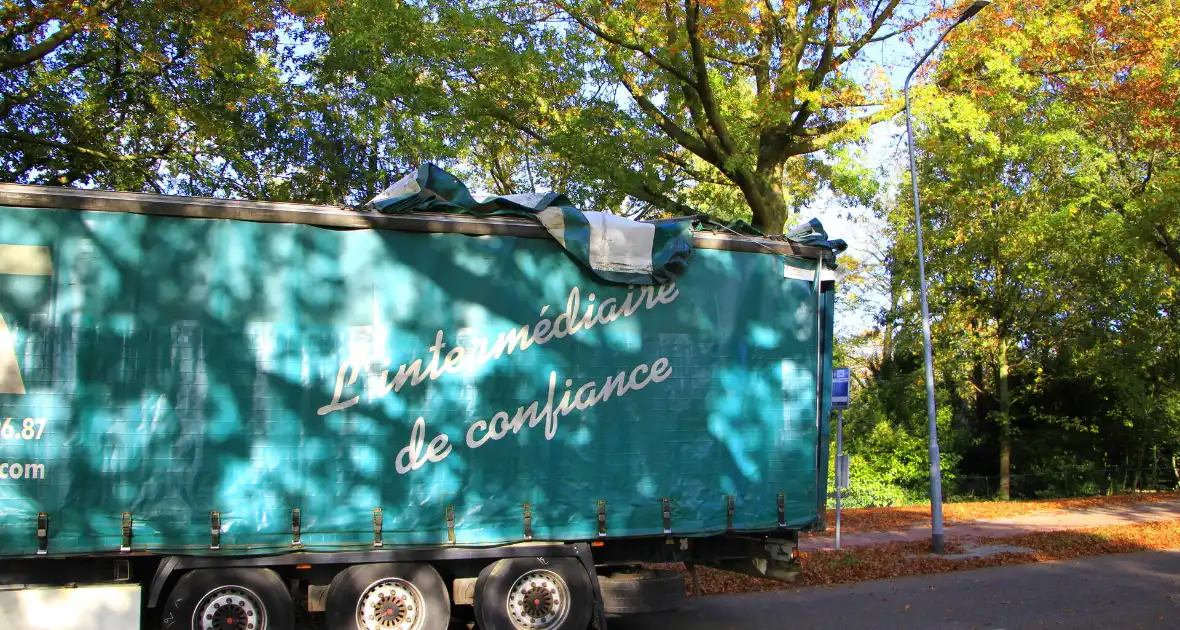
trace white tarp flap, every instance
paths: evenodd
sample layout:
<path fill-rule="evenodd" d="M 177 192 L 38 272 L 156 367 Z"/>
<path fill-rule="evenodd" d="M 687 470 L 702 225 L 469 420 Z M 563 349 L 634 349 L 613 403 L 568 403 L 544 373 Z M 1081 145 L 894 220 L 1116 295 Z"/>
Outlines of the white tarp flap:
<path fill-rule="evenodd" d="M 652 224 L 633 221 L 624 217 L 596 211 L 583 212 L 590 226 L 589 257 L 590 266 L 595 269 L 616 272 L 650 274 L 653 268 L 652 255 L 656 227 Z"/>

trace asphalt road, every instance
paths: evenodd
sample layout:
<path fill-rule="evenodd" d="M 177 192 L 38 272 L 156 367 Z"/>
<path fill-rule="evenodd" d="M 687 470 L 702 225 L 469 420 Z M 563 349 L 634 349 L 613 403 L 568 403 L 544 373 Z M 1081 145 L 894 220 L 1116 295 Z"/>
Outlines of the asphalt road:
<path fill-rule="evenodd" d="M 609 630 L 788 630 L 797 629 L 936 630 L 1099 629 L 1180 628 L 1180 550 L 1087 558 L 1072 561 L 1001 567 L 938 575 L 869 582 L 843 587 L 796 589 L 778 592 L 704 597 L 690 600 L 690 605 L 676 612 L 610 620 Z"/>

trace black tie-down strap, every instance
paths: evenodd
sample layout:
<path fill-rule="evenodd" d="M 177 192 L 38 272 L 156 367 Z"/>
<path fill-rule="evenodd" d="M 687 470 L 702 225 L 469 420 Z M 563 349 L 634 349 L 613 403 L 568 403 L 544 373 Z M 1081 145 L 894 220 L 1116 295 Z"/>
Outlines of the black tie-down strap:
<path fill-rule="evenodd" d="M 210 549 L 215 551 L 220 549 L 221 526 L 221 516 L 219 511 L 210 511 L 210 534 L 211 538 L 210 545 Z"/>
<path fill-rule="evenodd" d="M 47 513 L 42 512 L 38 514 L 36 534 L 38 542 L 38 546 L 37 555 L 44 555 L 48 553 L 48 538 L 49 518 Z"/>
<path fill-rule="evenodd" d="M 291 510 L 291 521 L 292 539 L 291 546 L 296 547 L 302 546 L 301 537 L 301 510 L 297 508 Z"/>
<path fill-rule="evenodd" d="M 124 512 L 122 515 L 122 536 L 120 552 L 130 552 L 132 543 L 133 531 L 133 518 L 131 512 Z"/>

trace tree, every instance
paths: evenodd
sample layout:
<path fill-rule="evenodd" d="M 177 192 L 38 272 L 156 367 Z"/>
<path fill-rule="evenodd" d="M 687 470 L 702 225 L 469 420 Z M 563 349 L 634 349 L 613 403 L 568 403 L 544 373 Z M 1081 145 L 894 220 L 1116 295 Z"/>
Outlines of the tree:
<path fill-rule="evenodd" d="M 816 172 L 825 162 L 808 156 L 858 138 L 867 126 L 895 115 L 900 108 L 890 91 L 868 80 L 857 80 L 849 69 L 868 44 L 906 34 L 930 18 L 897 0 L 876 1 L 734 2 L 723 0 L 668 2 L 637 0 L 604 3 L 596 0 L 540 0 L 537 10 L 566 19 L 577 31 L 565 41 L 587 59 L 598 83 L 621 88 L 630 103 L 615 108 L 619 96 L 614 89 L 602 90 L 592 104 L 611 113 L 615 127 L 642 135 L 647 143 L 663 150 L 655 154 L 662 163 L 661 175 L 694 184 L 717 186 L 719 195 L 740 193 L 757 228 L 778 233 L 794 208 L 807 201 L 820 182 Z M 669 210 L 682 205 L 646 174 L 626 180 L 625 192 Z M 511 124 L 526 127 L 517 112 L 493 112 Z"/>
<path fill-rule="evenodd" d="M 869 44 L 907 36 L 923 24 L 945 14 L 898 0 L 841 0 L 738 2 L 711 0 L 602 2 L 595 0 L 425 0 L 394 5 L 376 0 L 359 0 L 331 14 L 323 30 L 331 66 L 355 66 L 355 81 L 389 105 L 427 114 L 446 135 L 463 138 L 462 143 L 484 147 L 487 137 L 506 138 L 495 150 L 469 153 L 470 161 L 500 160 L 490 171 L 541 160 L 565 177 L 560 183 L 602 196 L 605 189 L 659 213 L 684 214 L 702 210 L 727 215 L 746 214 L 759 229 L 780 233 L 792 210 L 803 206 L 822 186 L 834 183 L 835 192 L 864 195 L 863 175 L 848 167 L 841 149 L 859 139 L 867 126 L 895 115 L 901 108 L 895 94 L 858 63 Z M 422 89 L 431 89 L 446 102 L 431 99 Z"/>
<path fill-rule="evenodd" d="M 1180 210 L 1175 202 L 1180 159 L 1180 103 L 1174 96 L 1180 89 L 1180 7 L 1174 0 L 1094 0 L 1066 3 L 1047 0 L 1002 3 L 979 16 L 979 28 L 968 31 L 948 53 L 943 68 L 948 75 L 967 74 L 960 87 L 978 96 L 994 91 L 997 81 L 1011 82 L 1018 75 L 1029 79 L 1013 97 L 1027 100 L 1051 99 L 1071 108 L 1078 117 L 1078 125 L 1109 151 L 1109 163 L 1091 187 L 1097 201 L 1088 209 L 1094 213 L 1114 213 L 1128 224 L 1128 229 L 1164 257 L 1165 265 L 1180 276 Z"/>
<path fill-rule="evenodd" d="M 224 192 L 268 196 L 265 166 L 270 145 L 265 139 L 277 124 L 272 112 L 281 111 L 283 82 L 278 64 L 278 25 L 298 13 L 310 17 L 318 5 L 310 0 L 253 2 L 234 0 L 206 3 L 183 0 L 101 0 L 95 3 L 64 0 L 5 2 L 0 10 L 0 147 L 4 154 L 2 177 L 8 181 L 60 184 L 99 184 L 118 189 L 163 191 L 171 185 L 184 192 Z"/>
<path fill-rule="evenodd" d="M 923 203 L 940 394 L 975 439 L 963 454 L 967 467 L 985 457 L 999 463 L 1000 497 L 1010 496 L 1013 466 L 1029 471 L 1080 456 L 1101 467 L 1140 468 L 1149 447 L 1176 434 L 1174 408 L 1178 382 L 1171 348 L 1177 343 L 1175 279 L 1168 249 L 1176 234 L 1174 177 L 1175 103 L 1149 92 L 1176 79 L 1175 6 L 1149 2 L 1126 7 L 1115 1 L 1080 3 L 1008 3 L 981 17 L 981 27 L 953 38 L 936 74 L 937 89 L 923 91 L 918 103 L 919 182 Z M 903 204 L 894 211 L 896 261 L 912 261 L 911 210 Z M 897 268 L 911 288 L 916 280 L 912 263 Z M 912 299 L 900 306 L 913 321 L 916 309 Z"/>

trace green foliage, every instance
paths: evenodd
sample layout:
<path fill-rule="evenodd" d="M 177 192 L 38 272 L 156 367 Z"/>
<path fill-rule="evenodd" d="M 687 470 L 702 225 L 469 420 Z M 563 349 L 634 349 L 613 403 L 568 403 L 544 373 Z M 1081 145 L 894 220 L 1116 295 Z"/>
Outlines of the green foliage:
<path fill-rule="evenodd" d="M 850 474 L 849 489 L 842 491 L 841 506 L 845 509 L 909 505 L 927 500 L 928 494 L 891 480 L 877 476 L 878 467 L 868 465 L 864 456 L 850 456 Z M 835 479 L 833 469 L 829 468 L 828 495 L 833 498 L 835 494 Z"/>
<path fill-rule="evenodd" d="M 1038 3 L 1005 3 L 951 43 L 937 73 L 939 86 L 921 89 L 915 104 L 918 161 L 944 469 L 965 477 L 987 476 L 992 489 L 1014 475 L 1013 491 L 1045 496 L 1140 484 L 1134 470 L 1173 466 L 1180 451 L 1180 419 L 1174 402 L 1180 389 L 1180 330 L 1177 293 L 1180 268 L 1174 263 L 1179 145 L 1175 135 L 1175 99 L 1160 100 L 1148 86 L 1175 85 L 1177 69 L 1159 59 L 1175 59 L 1180 47 L 1180 20 L 1174 3 L 1149 2 L 1122 9 L 1117 2 L 1098 1 L 1050 11 Z M 897 202 L 881 204 L 888 240 L 879 257 L 890 301 L 880 314 L 882 346 L 869 362 L 864 394 L 857 397 L 849 450 L 882 464 L 876 475 L 911 491 L 921 487 L 915 453 L 921 433 L 916 422 L 918 329 L 917 278 L 910 198 L 903 195 Z M 1131 62 L 1119 47 L 1135 46 Z M 908 176 L 897 183 L 908 191 Z M 1126 73 L 1110 71 L 1125 63 Z"/>
<path fill-rule="evenodd" d="M 41 0 L 4 5 L 0 34 L 0 177 L 9 181 L 65 185 L 89 185 L 125 190 L 177 190 L 272 198 L 271 178 L 291 164 L 294 154 L 284 153 L 284 115 L 293 112 L 284 98 L 278 25 L 284 20 L 295 19 L 299 11 L 315 9 L 312 2 L 243 2 L 228 0 L 210 5 L 182 0 L 106 0 L 90 3 Z"/>

